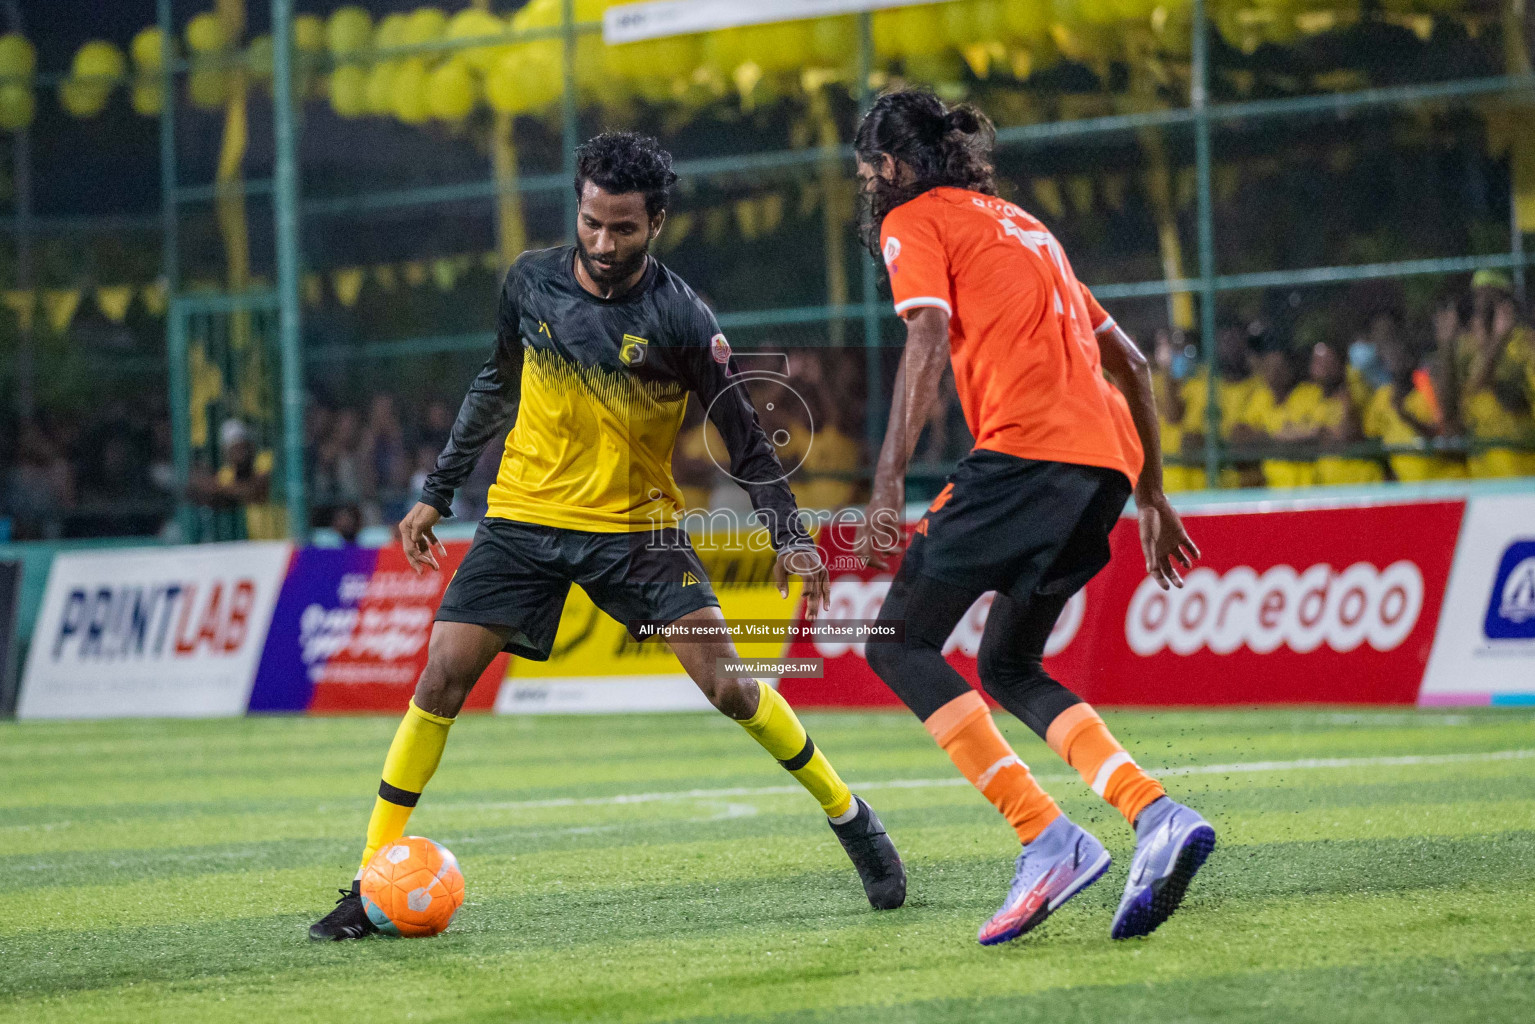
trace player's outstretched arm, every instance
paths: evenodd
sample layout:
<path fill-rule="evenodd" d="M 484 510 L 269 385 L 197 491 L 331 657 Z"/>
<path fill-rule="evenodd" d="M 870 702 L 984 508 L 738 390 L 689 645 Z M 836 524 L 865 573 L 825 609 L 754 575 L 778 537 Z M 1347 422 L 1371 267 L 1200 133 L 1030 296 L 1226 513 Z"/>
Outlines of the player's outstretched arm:
<path fill-rule="evenodd" d="M 1104 370 L 1110 381 L 1125 395 L 1144 453 L 1143 469 L 1135 487 L 1141 542 L 1147 570 L 1164 590 L 1171 586 L 1182 587 L 1183 581 L 1174 561 L 1187 570 L 1201 554 L 1164 493 L 1159 427 L 1149 363 L 1136 345 L 1121 328 L 1116 325 L 1095 335 L 1099 345 Z"/>
<path fill-rule="evenodd" d="M 949 361 L 949 314 L 941 308 L 926 306 L 912 309 L 906 314 L 907 340 L 896 378 L 889 421 L 880 453 L 865 519 L 858 532 L 854 548 L 865 563 L 881 570 L 888 566 L 888 557 L 898 549 L 902 538 L 899 522 L 904 501 L 904 478 L 923 426 L 930 417 L 938 396 L 941 379 Z"/>

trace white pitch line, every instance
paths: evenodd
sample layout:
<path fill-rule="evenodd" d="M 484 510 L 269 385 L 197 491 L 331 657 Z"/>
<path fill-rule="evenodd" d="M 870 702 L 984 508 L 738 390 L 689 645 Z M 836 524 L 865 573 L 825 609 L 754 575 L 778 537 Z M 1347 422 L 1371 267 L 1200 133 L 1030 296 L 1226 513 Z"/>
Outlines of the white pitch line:
<path fill-rule="evenodd" d="M 1502 751 L 1452 754 L 1325 758 L 1182 766 L 1147 770 L 1158 777 L 1257 773 L 1317 769 L 1411 766 L 1535 759 L 1535 748 Z M 513 810 L 600 806 L 616 806 L 722 798 L 770 796 L 802 793 L 800 785 L 762 786 L 623 794 L 603 797 L 575 797 L 503 802 L 434 802 L 434 807 L 473 807 L 479 809 Z M 851 786 L 857 792 L 885 789 L 916 789 L 966 787 L 970 783 L 961 776 L 931 779 L 904 779 L 867 782 Z M 1045 782 L 1066 781 L 1077 776 L 1063 774 L 1035 776 Z"/>

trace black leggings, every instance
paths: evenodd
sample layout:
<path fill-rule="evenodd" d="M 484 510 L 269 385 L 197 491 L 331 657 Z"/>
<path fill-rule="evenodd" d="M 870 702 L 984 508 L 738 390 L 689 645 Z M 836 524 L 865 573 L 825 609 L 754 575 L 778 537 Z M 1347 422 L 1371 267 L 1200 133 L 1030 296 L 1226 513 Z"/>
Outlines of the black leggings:
<path fill-rule="evenodd" d="M 981 593 L 949 584 L 918 572 L 910 577 L 903 571 L 894 579 L 879 616 L 880 622 L 905 621 L 904 640 L 899 643 L 869 642 L 865 649 L 870 666 L 923 722 L 947 702 L 972 690 L 969 684 L 942 656 L 942 647 L 955 627 Z M 979 675 L 987 694 L 1043 738 L 1052 720 L 1081 699 L 1046 673 L 1042 666 L 1045 644 L 1070 594 L 1036 594 L 1026 604 L 998 592 L 991 607 L 978 654 Z"/>

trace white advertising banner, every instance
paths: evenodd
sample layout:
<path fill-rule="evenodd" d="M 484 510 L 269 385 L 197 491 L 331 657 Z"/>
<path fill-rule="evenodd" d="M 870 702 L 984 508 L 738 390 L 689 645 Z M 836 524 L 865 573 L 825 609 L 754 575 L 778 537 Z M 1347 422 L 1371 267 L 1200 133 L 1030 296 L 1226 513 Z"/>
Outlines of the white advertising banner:
<path fill-rule="evenodd" d="M 1535 495 L 1473 497 L 1468 504 L 1435 640 L 1419 698 L 1419 704 L 1535 704 Z"/>
<path fill-rule="evenodd" d="M 934 0 L 757 0 L 749 4 L 738 0 L 653 0 L 610 7 L 604 13 L 604 43 L 613 45 L 669 36 L 719 30 L 751 25 L 818 18 L 930 3 Z"/>
<path fill-rule="evenodd" d="M 244 714 L 274 607 L 289 562 L 291 544 L 278 542 L 222 544 L 66 554 L 54 558 L 22 683 L 17 713 L 20 718 L 83 718 L 137 716 L 230 716 Z"/>

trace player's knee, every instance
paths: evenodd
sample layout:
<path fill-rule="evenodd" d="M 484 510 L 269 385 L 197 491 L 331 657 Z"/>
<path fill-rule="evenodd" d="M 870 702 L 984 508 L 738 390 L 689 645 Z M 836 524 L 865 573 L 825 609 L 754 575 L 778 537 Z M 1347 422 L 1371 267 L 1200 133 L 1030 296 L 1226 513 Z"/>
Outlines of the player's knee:
<path fill-rule="evenodd" d="M 723 714 L 738 721 L 750 718 L 755 711 L 758 698 L 758 685 L 756 679 L 740 677 L 718 677 L 706 693 L 713 706 Z"/>
<path fill-rule="evenodd" d="M 903 644 L 892 642 L 870 642 L 865 644 L 865 656 L 870 667 L 888 686 L 891 679 L 898 674 L 898 669 L 906 654 Z"/>
<path fill-rule="evenodd" d="M 476 680 L 475 674 L 448 652 L 432 647 L 429 651 L 427 664 L 419 677 L 414 696 L 417 706 L 434 713 L 455 716 Z"/>
<path fill-rule="evenodd" d="M 1005 692 L 1016 692 L 1029 689 L 1047 680 L 1047 676 L 1039 659 L 1019 656 L 983 643 L 977 657 L 977 672 L 983 687 L 987 693 L 995 697 Z"/>

